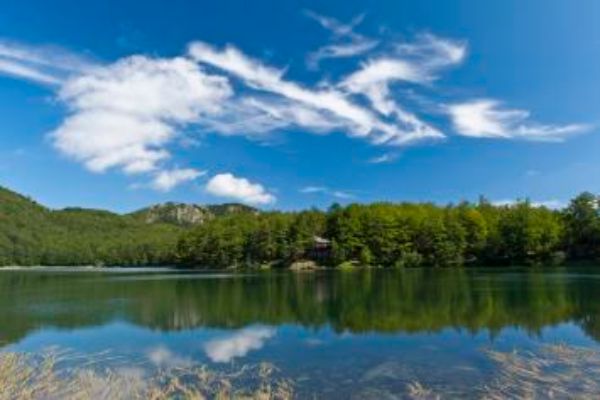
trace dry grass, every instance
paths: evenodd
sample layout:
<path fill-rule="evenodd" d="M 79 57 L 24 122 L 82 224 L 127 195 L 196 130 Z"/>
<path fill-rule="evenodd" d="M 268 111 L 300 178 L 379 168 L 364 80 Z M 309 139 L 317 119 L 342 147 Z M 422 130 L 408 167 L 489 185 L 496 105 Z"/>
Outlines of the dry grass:
<path fill-rule="evenodd" d="M 149 399 L 153 400 L 168 399 L 216 399 L 223 400 L 230 399 L 285 400 L 293 398 L 293 388 L 290 381 L 274 377 L 276 370 L 273 366 L 265 363 L 253 366 L 245 366 L 235 371 L 213 371 L 204 366 L 189 368 L 176 368 L 157 372 L 151 376 L 145 375 L 134 369 L 110 368 L 99 369 L 94 361 L 82 368 L 80 363 L 76 369 L 59 368 L 59 364 L 71 361 L 70 355 L 49 352 L 41 355 L 29 355 L 21 353 L 0 353 L 0 400 L 69 399 L 85 400 L 90 399 Z"/>
<path fill-rule="evenodd" d="M 451 398 L 469 398 L 487 400 L 526 399 L 600 399 L 600 351 L 593 349 L 562 345 L 548 345 L 540 347 L 538 351 L 523 351 L 503 352 L 487 350 L 485 354 L 493 362 L 494 368 L 491 381 L 484 384 L 473 383 L 473 387 L 448 394 L 448 386 L 443 390 L 439 387 L 431 387 L 422 382 L 415 381 L 407 385 L 404 398 L 423 400 Z"/>
<path fill-rule="evenodd" d="M 549 345 L 541 348 L 540 352 L 513 352 L 507 353 L 491 351 L 487 352 L 488 356 L 495 362 L 498 368 L 495 379 L 483 388 L 483 394 L 482 398 L 491 400 L 511 398 L 528 399 L 547 399 L 599 398 L 600 394 L 600 351 L 564 345 Z"/>
<path fill-rule="evenodd" d="M 18 353 L 0 353 L 0 400 L 33 399 L 117 399 L 215 399 L 222 400 L 231 399 L 286 400 L 294 398 L 295 389 L 291 380 L 282 378 L 280 372 L 271 364 L 246 365 L 237 369 L 215 370 L 203 366 L 155 370 L 151 373 L 123 360 L 127 368 L 100 366 L 120 364 L 114 362 L 107 364 L 106 360 L 115 361 L 108 353 L 96 355 L 92 358 L 78 358 L 72 354 L 52 351 L 37 355 Z M 489 350 L 485 352 L 495 367 L 490 381 L 483 385 L 473 381 L 471 388 L 465 389 L 444 380 L 444 386 L 432 385 L 414 380 L 406 384 L 402 393 L 375 385 L 358 384 L 355 393 L 363 398 L 391 399 L 402 398 L 425 400 L 435 400 L 447 398 L 475 398 L 488 400 L 507 399 L 547 399 L 600 398 L 600 351 L 561 345 L 543 346 L 536 352 L 525 351 L 501 352 Z M 393 379 L 407 378 L 394 375 Z"/>

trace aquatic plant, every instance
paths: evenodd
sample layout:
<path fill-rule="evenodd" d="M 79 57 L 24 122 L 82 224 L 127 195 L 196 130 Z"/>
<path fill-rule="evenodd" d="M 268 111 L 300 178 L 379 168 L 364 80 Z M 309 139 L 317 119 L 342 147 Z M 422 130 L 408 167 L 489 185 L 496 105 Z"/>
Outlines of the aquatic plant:
<path fill-rule="evenodd" d="M 517 351 L 509 352 L 487 351 L 487 355 L 496 364 L 497 368 L 494 379 L 482 389 L 483 398 L 490 400 L 512 398 L 552 398 L 557 399 L 566 398 L 596 398 L 600 393 L 600 354 L 598 350 L 560 344 L 542 346 L 539 351 Z"/>
<path fill-rule="evenodd" d="M 0 399 L 34 400 L 39 399 L 76 399 L 80 400 L 95 399 L 149 399 L 153 400 L 170 399 L 188 399 L 192 400 L 209 399 L 232 399 L 285 400 L 293 398 L 293 386 L 291 381 L 275 377 L 277 369 L 269 364 L 245 365 L 233 370 L 212 370 L 204 365 L 182 368 L 178 367 L 154 371 L 151 375 L 139 367 L 101 367 L 101 362 L 95 361 L 91 358 L 81 366 L 81 359 L 75 360 L 78 356 L 68 353 L 49 351 L 38 355 L 12 352 L 0 353 Z M 76 367 L 64 367 L 75 361 Z"/>

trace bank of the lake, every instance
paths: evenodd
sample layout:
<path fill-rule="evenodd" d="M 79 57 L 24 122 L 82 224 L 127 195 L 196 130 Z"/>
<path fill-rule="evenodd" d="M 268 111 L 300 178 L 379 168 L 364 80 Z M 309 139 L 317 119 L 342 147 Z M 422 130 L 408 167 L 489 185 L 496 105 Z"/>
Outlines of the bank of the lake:
<path fill-rule="evenodd" d="M 52 210 L 6 189 L 0 189 L 0 265 L 50 265 L 147 266 L 175 265 L 196 268 L 312 269 L 315 265 L 333 268 L 366 265 L 388 268 L 476 266 L 553 265 L 600 259 L 600 215 L 598 197 L 589 193 L 580 194 L 564 209 L 556 210 L 523 201 L 508 205 L 495 205 L 482 198 L 476 203 L 463 202 L 443 206 L 430 203 L 385 203 L 333 205 L 327 210 L 314 209 L 294 212 L 263 211 L 239 205 L 203 206 L 169 203 L 122 215 L 106 211 L 75 208 Z"/>

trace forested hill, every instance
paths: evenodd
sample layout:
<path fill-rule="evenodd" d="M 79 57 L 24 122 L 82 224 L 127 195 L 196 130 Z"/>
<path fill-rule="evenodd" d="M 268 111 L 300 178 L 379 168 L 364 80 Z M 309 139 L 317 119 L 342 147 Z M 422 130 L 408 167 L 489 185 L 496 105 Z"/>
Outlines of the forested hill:
<path fill-rule="evenodd" d="M 175 260 L 175 250 L 178 239 L 187 227 L 203 223 L 220 215 L 241 212 L 257 212 L 253 209 L 242 205 L 230 205 L 202 206 L 170 203 L 150 207 L 131 214 L 121 215 L 107 211 L 78 208 L 68 208 L 60 210 L 51 210 L 26 197 L 0 186 L 0 265 L 155 265 L 172 264 Z"/>
<path fill-rule="evenodd" d="M 476 203 L 464 202 L 442 206 L 429 203 L 384 203 L 336 205 L 325 211 L 315 209 L 299 212 L 259 212 L 253 208 L 236 204 L 209 206 L 169 203 L 153 206 L 130 214 L 122 215 L 106 211 L 75 208 L 52 210 L 16 193 L 0 188 L 0 265 L 185 265 L 194 267 L 213 268 L 296 266 L 367 266 L 390 267 L 425 266 L 554 264 L 569 260 L 581 260 L 597 262 L 600 258 L 600 199 L 590 192 L 576 196 L 565 209 L 555 210 L 522 201 L 507 205 L 496 205 L 483 199 Z"/>

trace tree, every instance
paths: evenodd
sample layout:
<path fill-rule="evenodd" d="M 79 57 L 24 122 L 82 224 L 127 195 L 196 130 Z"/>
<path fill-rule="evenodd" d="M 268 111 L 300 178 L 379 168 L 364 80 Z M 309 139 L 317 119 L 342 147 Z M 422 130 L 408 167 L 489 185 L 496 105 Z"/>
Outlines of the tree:
<path fill-rule="evenodd" d="M 584 192 L 572 200 L 564 212 L 565 234 L 564 240 L 566 249 L 570 256 L 577 259 L 592 258 L 597 258 L 600 254 L 600 219 L 599 202 L 598 197 L 588 192 Z"/>

